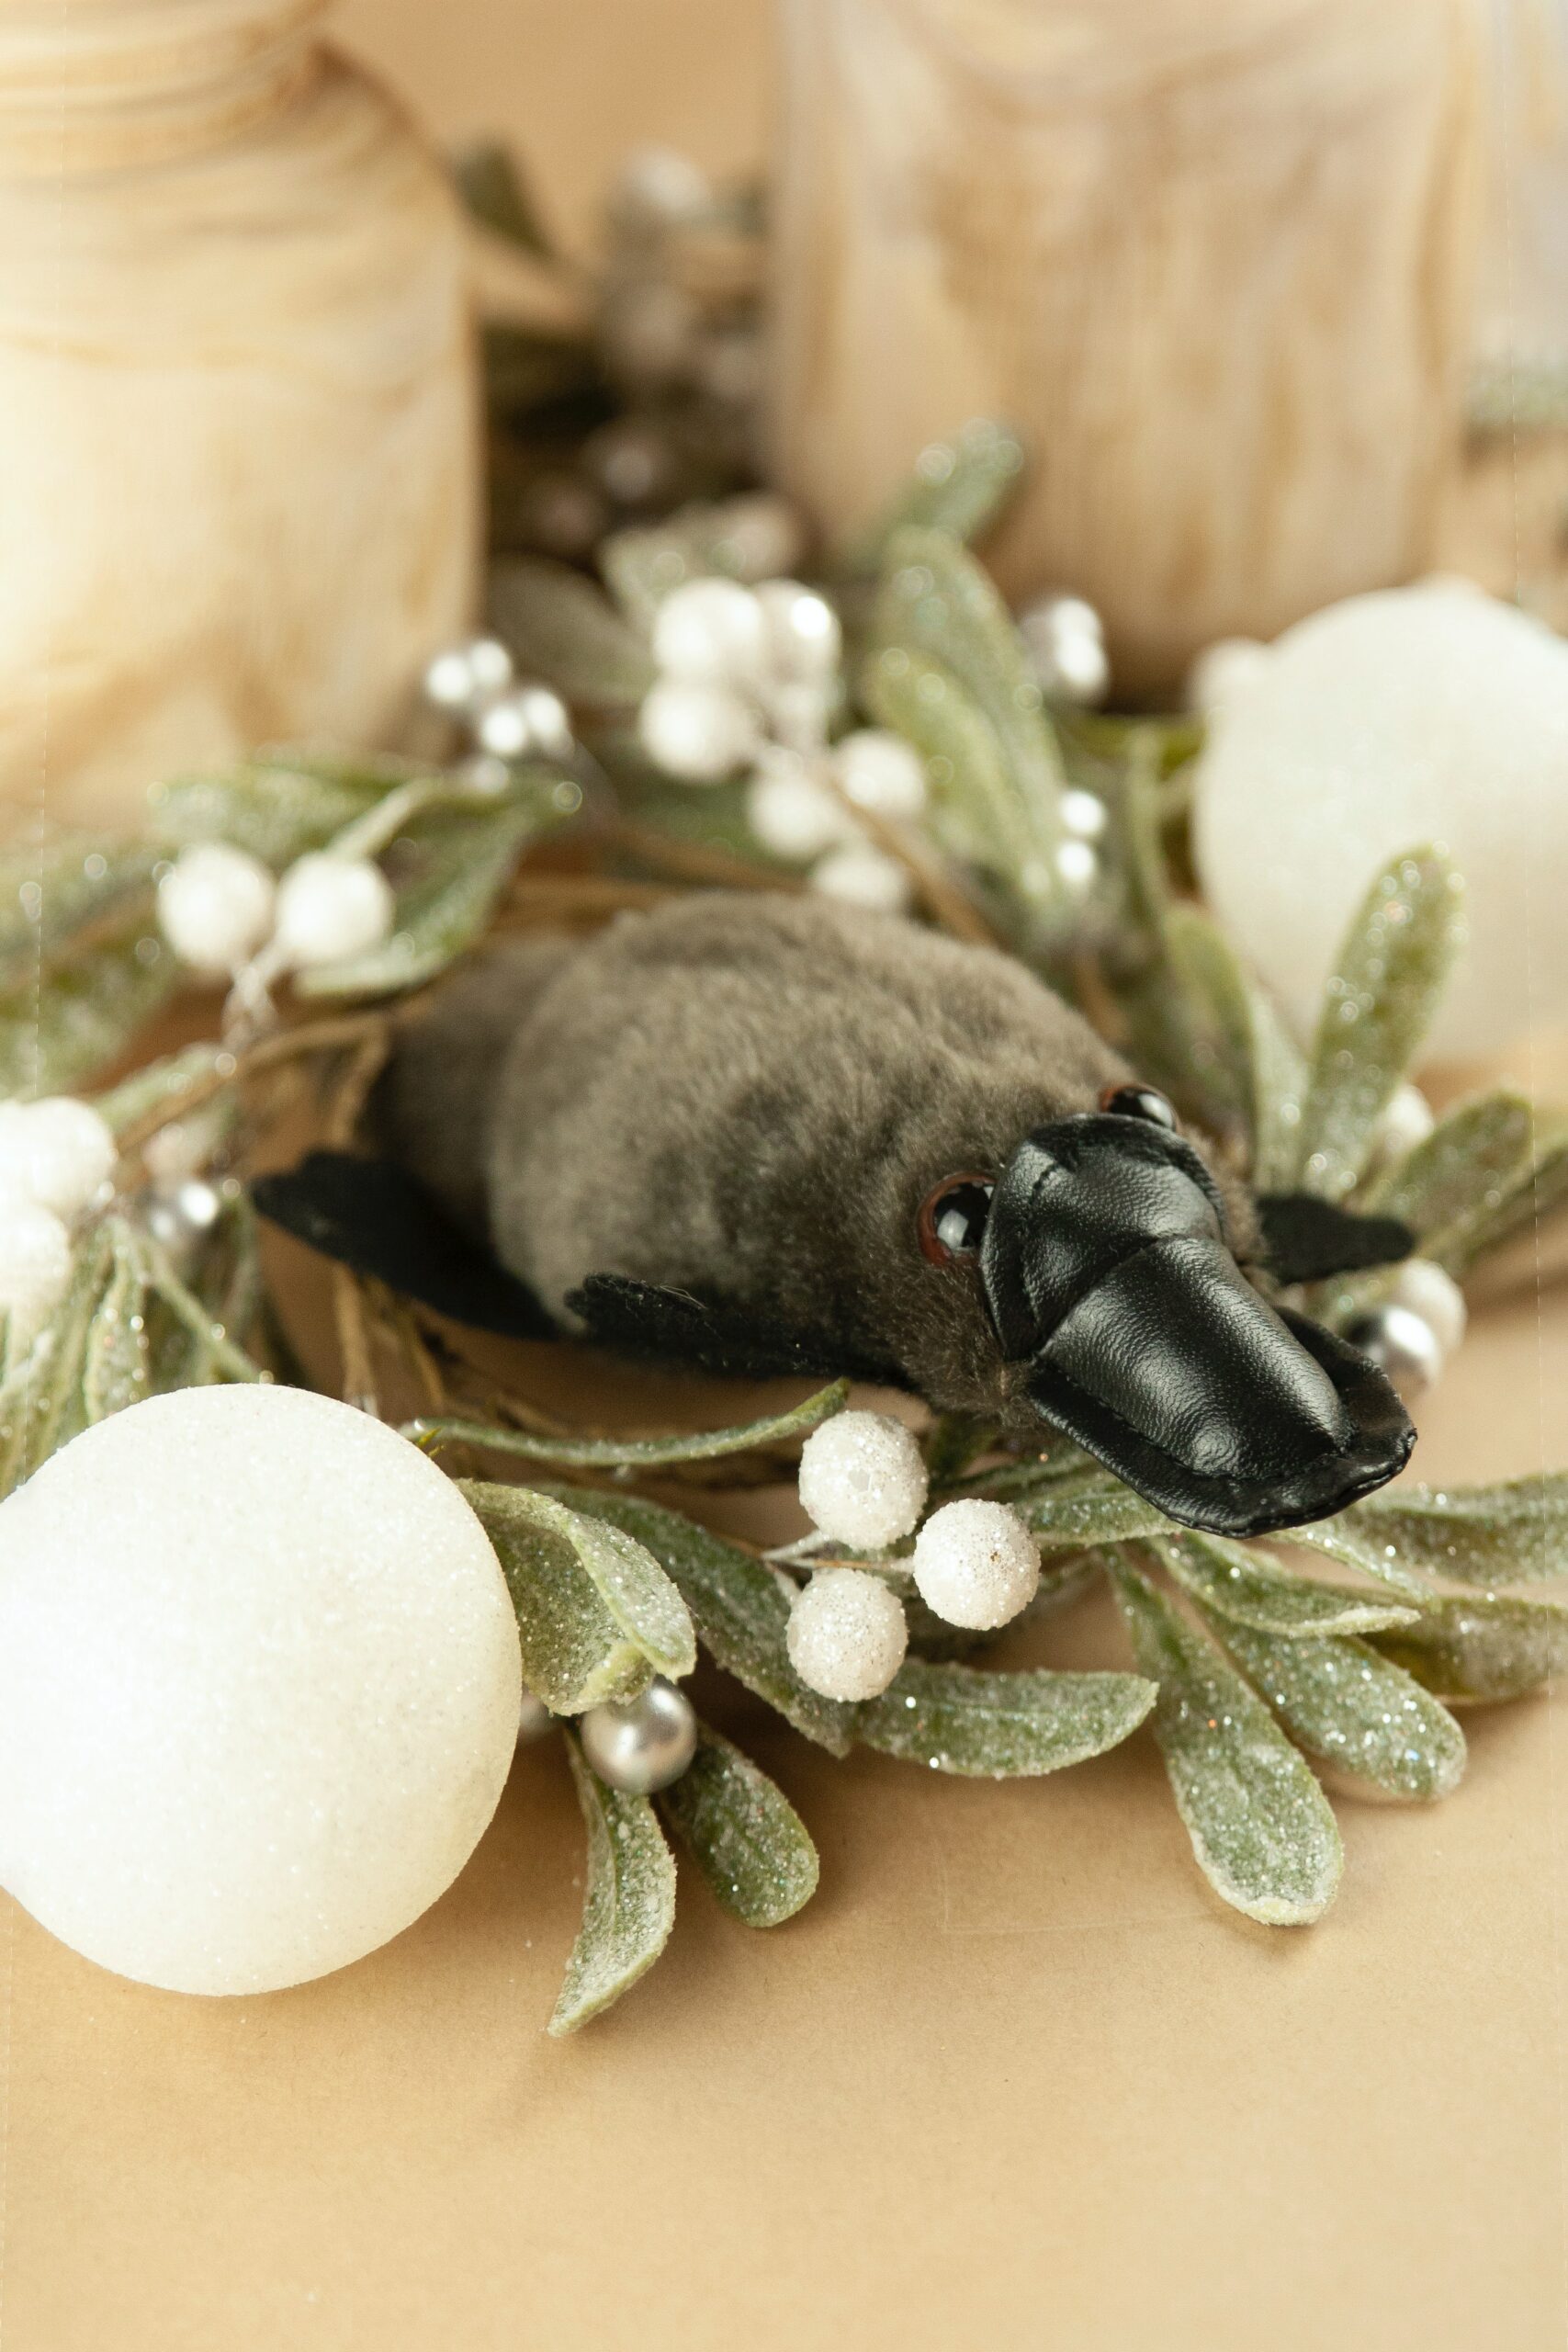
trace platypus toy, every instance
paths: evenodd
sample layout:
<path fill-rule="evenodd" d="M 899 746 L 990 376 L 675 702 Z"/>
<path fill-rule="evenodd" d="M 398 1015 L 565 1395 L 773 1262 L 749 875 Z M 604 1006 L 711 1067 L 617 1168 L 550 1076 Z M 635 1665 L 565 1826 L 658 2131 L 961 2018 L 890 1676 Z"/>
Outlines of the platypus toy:
<path fill-rule="evenodd" d="M 616 922 L 588 943 L 555 939 L 495 949 L 454 978 L 402 1038 L 375 1106 L 386 1162 L 321 1153 L 256 1188 L 262 1209 L 308 1240 L 461 1318 L 493 1329 L 561 1332 L 743 1374 L 846 1372 L 897 1384 L 1019 1435 L 1046 1423 L 1070 1436 L 1176 1521 L 1247 1535 L 1324 1517 L 1386 1481 L 1406 1461 L 1415 1433 L 1383 1373 L 1333 1334 L 1265 1300 L 1248 1274 L 1303 1280 L 1398 1257 L 1410 1246 L 1404 1228 L 1295 1196 L 1262 1203 L 1064 1002 L 1006 956 L 824 899 L 747 892 L 696 895 Z"/>

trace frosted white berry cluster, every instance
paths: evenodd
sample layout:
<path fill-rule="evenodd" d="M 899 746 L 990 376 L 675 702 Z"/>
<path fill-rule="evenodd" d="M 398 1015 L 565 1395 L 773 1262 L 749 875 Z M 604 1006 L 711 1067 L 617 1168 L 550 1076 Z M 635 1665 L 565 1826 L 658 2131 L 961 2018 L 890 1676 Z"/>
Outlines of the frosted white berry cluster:
<path fill-rule="evenodd" d="M 42 1328 L 65 1292 L 72 1272 L 72 1225 L 100 1201 L 111 1179 L 118 1154 L 113 1134 L 99 1113 L 81 1101 L 63 1096 L 0 1104 L 0 1317 L 6 1324 L 6 1346 L 0 1357 L 28 1346 Z"/>
<path fill-rule="evenodd" d="M 257 960 L 265 961 L 268 977 L 333 963 L 368 952 L 389 936 L 395 914 L 394 894 L 378 865 L 368 857 L 321 850 L 305 854 L 276 881 L 267 865 L 249 853 L 224 842 L 207 842 L 187 846 L 159 880 L 158 917 L 164 937 L 177 956 L 199 978 L 229 979 Z"/>
<path fill-rule="evenodd" d="M 998 1628 L 1025 1610 L 1039 1588 L 1040 1566 L 1037 1544 L 1020 1515 L 1006 1505 L 976 1498 L 943 1503 L 921 1521 L 930 1482 L 918 1440 L 901 1421 L 867 1411 L 846 1411 L 814 1430 L 803 1449 L 799 1478 L 800 1501 L 821 1539 L 863 1553 L 883 1552 L 913 1533 L 915 1541 L 907 1566 L 919 1597 L 932 1612 L 956 1626 L 983 1632 Z M 787 1635 L 789 1657 L 801 1679 L 824 1695 L 847 1702 L 870 1699 L 888 1688 L 905 1657 L 908 1636 L 903 1603 L 893 1584 L 874 1568 L 836 1563 L 817 1567 L 793 1603 Z"/>
<path fill-rule="evenodd" d="M 837 613 L 826 596 L 793 579 L 774 577 L 753 588 L 716 575 L 690 580 L 666 595 L 655 617 L 651 650 L 660 674 L 640 706 L 638 731 L 644 752 L 667 775 L 686 784 L 708 786 L 745 774 L 747 819 L 761 843 L 775 855 L 809 867 L 812 888 L 857 905 L 899 912 L 908 901 L 905 866 L 870 838 L 859 814 L 900 824 L 919 818 L 927 803 L 924 766 L 917 752 L 896 734 L 862 729 L 829 741 L 843 703 L 841 629 Z"/>

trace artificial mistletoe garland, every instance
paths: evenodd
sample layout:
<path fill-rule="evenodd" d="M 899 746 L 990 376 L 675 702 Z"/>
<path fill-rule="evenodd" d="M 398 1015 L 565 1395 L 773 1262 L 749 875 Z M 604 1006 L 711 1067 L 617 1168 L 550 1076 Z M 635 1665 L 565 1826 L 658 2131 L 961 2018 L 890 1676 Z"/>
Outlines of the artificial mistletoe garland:
<path fill-rule="evenodd" d="M 586 1911 L 551 2030 L 570 2031 L 615 2000 L 658 1956 L 673 1923 L 672 1829 L 726 1906 L 759 1928 L 791 1917 L 818 1883 L 810 1836 L 773 1782 L 718 1733 L 700 1724 L 688 1769 L 654 1796 L 609 1786 L 583 1753 L 592 1713 L 690 1674 L 700 1648 L 809 1739 L 841 1757 L 857 1745 L 950 1773 L 1032 1777 L 1105 1751 L 1150 1719 L 1199 1863 L 1226 1903 L 1271 1924 L 1317 1918 L 1338 1884 L 1341 1846 L 1314 1765 L 1402 1799 L 1445 1795 L 1463 1770 L 1464 1737 L 1446 1702 L 1501 1700 L 1539 1688 L 1568 1660 L 1568 1611 L 1519 1590 L 1568 1573 L 1568 1478 L 1440 1491 L 1402 1487 L 1269 1542 L 1240 1543 L 1181 1529 L 1065 1439 L 1024 1445 L 956 1416 L 931 1419 L 920 1438 L 931 1508 L 977 1498 L 1020 1513 L 1041 1552 L 1040 1611 L 1109 1580 L 1138 1671 L 1000 1670 L 975 1661 L 987 1637 L 942 1623 L 919 1602 L 908 1540 L 835 1559 L 881 1578 L 907 1605 L 910 1655 L 881 1696 L 847 1702 L 811 1688 L 792 1664 L 787 1631 L 801 1547 L 771 1557 L 703 1525 L 704 1493 L 788 1479 L 801 1442 L 846 1406 L 842 1381 L 784 1413 L 725 1430 L 623 1437 L 565 1429 L 485 1369 L 447 1323 L 340 1266 L 330 1274 L 347 1396 L 375 1412 L 390 1380 L 423 1401 L 405 1433 L 458 1471 L 503 1566 L 530 1691 L 563 1724 L 590 1841 Z M 21 1102 L 116 1079 L 93 1098 L 117 1148 L 113 1185 L 78 1208 L 68 1277 L 33 1329 L 14 1313 L 0 1374 L 0 1493 L 9 1492 L 78 1431 L 153 1392 L 214 1382 L 304 1378 L 268 1295 L 248 1184 L 283 1124 L 310 1116 L 328 1141 L 348 1144 L 396 1028 L 434 978 L 497 930 L 582 924 L 707 885 L 796 889 L 811 867 L 759 842 L 741 785 L 682 787 L 649 754 L 639 718 L 658 680 L 658 615 L 684 582 L 764 577 L 772 564 L 745 498 L 613 533 L 599 550 L 599 576 L 530 554 L 497 561 L 491 619 L 519 668 L 570 711 L 570 734 L 446 765 L 267 752 L 232 773 L 165 784 L 137 842 L 49 837 L 6 851 L 0 872 L 0 1093 Z M 1123 721 L 1052 707 L 1002 600 L 968 548 L 1016 479 L 1022 453 L 1000 427 L 977 426 L 934 452 L 879 531 L 822 559 L 817 586 L 846 648 L 824 701 L 820 752 L 871 720 L 913 751 L 924 788 L 918 814 L 844 801 L 844 820 L 893 865 L 924 921 L 1004 946 L 1077 1005 L 1262 1189 L 1292 1188 L 1408 1224 L 1421 1257 L 1459 1278 L 1568 1193 L 1568 1126 L 1504 1091 L 1464 1102 L 1408 1150 L 1388 1148 L 1386 1116 L 1460 945 L 1460 883 L 1438 851 L 1416 845 L 1371 882 L 1305 1055 L 1187 887 L 1184 831 L 1189 722 Z M 137 1041 L 185 980 L 158 893 L 195 844 L 221 843 L 285 879 L 319 854 L 375 864 L 393 894 L 386 925 L 353 952 L 281 967 L 254 960 L 216 1039 L 138 1067 Z M 1289 1293 L 1335 1329 L 1353 1330 L 1389 1296 L 1386 1269 Z M 1074 798 L 1100 811 L 1092 856 L 1075 856 Z"/>

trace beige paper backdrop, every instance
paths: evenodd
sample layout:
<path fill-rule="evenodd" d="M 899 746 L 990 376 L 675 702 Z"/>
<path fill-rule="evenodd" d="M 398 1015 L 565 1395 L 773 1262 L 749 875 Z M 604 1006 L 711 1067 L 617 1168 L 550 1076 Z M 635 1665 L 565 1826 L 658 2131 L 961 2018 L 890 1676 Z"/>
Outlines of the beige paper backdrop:
<path fill-rule="evenodd" d="M 481 1851 L 449 1898 L 386 1952 L 323 1984 L 255 2002 L 189 2002 L 122 1984 L 66 1952 L 0 1903 L 2 2352 L 947 2352 L 954 2346 L 1079 2352 L 1313 2352 L 1344 2342 L 1394 2352 L 1558 2352 L 1566 2334 L 1563 1711 L 1541 1702 L 1472 1719 L 1472 1769 L 1458 1796 L 1432 1813 L 1346 1804 L 1347 1886 L 1315 1930 L 1269 1934 L 1219 1909 L 1193 1871 L 1149 1738 L 1052 1781 L 1007 1787 L 957 1783 L 864 1757 L 833 1764 L 731 1695 L 715 1702 L 801 1805 L 823 1849 L 823 1893 L 801 1920 L 767 1938 L 731 1924 L 683 1871 L 678 1935 L 665 1962 L 612 2018 L 564 2047 L 541 2034 L 575 1926 L 581 1842 L 562 1759 L 551 1748 L 525 1753 Z M 720 167 L 755 153 L 765 112 L 757 0 L 352 0 L 345 28 L 447 130 L 504 124 L 523 137 L 564 220 L 579 226 L 614 154 L 632 137 L 670 136 Z M 1488 1315 L 1425 1419 L 1421 1466 L 1453 1478 L 1568 1462 L 1568 1301 L 1540 1317 L 1530 1299 Z M 1068 1665 L 1117 1656 L 1115 1627 L 1089 1614 L 1034 1636 L 1036 1654 Z"/>

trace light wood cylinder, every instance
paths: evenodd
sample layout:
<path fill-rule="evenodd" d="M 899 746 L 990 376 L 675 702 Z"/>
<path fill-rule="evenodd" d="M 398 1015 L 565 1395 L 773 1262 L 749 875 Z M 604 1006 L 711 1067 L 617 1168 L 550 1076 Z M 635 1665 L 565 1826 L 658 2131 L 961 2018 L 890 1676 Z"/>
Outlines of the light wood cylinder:
<path fill-rule="evenodd" d="M 877 508 L 931 440 L 986 413 L 1019 425 L 1032 448 L 1029 482 L 990 552 L 1014 597 L 1060 586 L 1088 595 L 1103 612 L 1121 686 L 1168 689 L 1204 644 L 1232 633 L 1268 636 L 1335 597 L 1413 576 L 1428 561 L 1437 488 L 1457 458 L 1481 176 L 1478 0 L 784 0 L 785 109 L 776 199 L 773 447 L 776 473 L 833 531 Z"/>
<path fill-rule="evenodd" d="M 383 741 L 399 721 L 428 654 L 468 625 L 476 592 L 479 540 L 476 378 L 460 222 L 443 172 L 383 93 L 320 41 L 321 0 L 0 0 L 0 831 L 38 816 L 99 826 L 139 822 L 148 783 L 277 740 Z"/>

